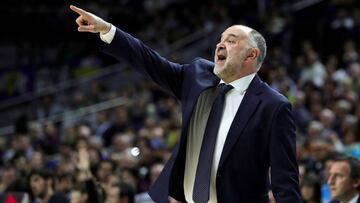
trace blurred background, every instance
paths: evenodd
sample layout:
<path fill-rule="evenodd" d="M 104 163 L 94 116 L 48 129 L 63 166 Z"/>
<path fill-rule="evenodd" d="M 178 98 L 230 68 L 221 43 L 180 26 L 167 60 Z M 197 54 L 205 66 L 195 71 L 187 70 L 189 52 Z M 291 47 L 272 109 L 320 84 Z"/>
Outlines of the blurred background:
<path fill-rule="evenodd" d="M 344 154 L 360 158 L 360 57 L 359 53 L 360 39 L 360 2 L 355 0 L 299 0 L 295 1 L 275 0 L 209 0 L 205 1 L 175 0 L 101 0 L 97 1 L 27 0 L 10 1 L 6 0 L 0 3 L 0 103 L 0 192 L 25 192 L 32 198 L 36 196 L 28 178 L 35 169 L 52 174 L 50 187 L 54 193 L 64 193 L 69 201 L 75 201 L 75 191 L 85 194 L 77 177 L 77 169 L 73 156 L 82 145 L 88 146 L 91 172 L 102 185 L 108 202 L 125 202 L 124 197 L 139 203 L 151 202 L 146 193 L 153 180 L 157 177 L 176 144 L 180 134 L 181 118 L 179 102 L 149 80 L 135 72 L 123 61 L 118 61 L 101 53 L 99 46 L 99 34 L 77 33 L 76 14 L 70 11 L 69 5 L 73 4 L 97 15 L 135 36 L 170 60 L 180 63 L 188 63 L 197 56 L 212 60 L 215 46 L 225 28 L 233 24 L 243 24 L 254 28 L 264 35 L 268 45 L 268 54 L 259 74 L 270 86 L 285 95 L 292 104 L 297 127 L 297 156 L 299 164 L 302 194 L 305 202 L 330 202 L 329 191 L 326 183 L 327 163 L 336 156 Z"/>

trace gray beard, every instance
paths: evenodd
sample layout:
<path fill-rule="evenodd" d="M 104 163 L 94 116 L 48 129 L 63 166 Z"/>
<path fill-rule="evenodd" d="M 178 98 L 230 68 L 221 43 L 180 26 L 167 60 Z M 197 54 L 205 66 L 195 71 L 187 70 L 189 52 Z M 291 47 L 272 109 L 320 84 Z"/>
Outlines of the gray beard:
<path fill-rule="evenodd" d="M 216 64 L 213 71 L 215 75 L 216 75 L 221 79 L 223 80 L 224 77 L 229 77 L 235 75 L 236 71 L 235 71 L 237 67 L 232 66 L 234 65 L 228 64 L 227 63 L 227 67 L 223 67 L 223 71 L 220 73 L 219 74 L 216 70 Z"/>

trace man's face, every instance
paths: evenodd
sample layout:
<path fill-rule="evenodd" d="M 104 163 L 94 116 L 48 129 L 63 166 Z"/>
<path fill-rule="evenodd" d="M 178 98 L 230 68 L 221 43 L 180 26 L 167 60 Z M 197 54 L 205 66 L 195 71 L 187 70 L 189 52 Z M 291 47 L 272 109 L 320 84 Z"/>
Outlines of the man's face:
<path fill-rule="evenodd" d="M 5 184 L 9 185 L 16 180 L 17 176 L 16 178 L 16 172 L 15 168 L 8 168 L 4 170 L 1 175 L 2 180 Z"/>
<path fill-rule="evenodd" d="M 65 193 L 69 193 L 73 187 L 73 185 L 72 178 L 70 177 L 60 177 L 62 178 L 58 178 L 55 183 L 55 187 L 57 191 L 63 192 Z"/>
<path fill-rule="evenodd" d="M 331 193 L 332 198 L 340 200 L 346 199 L 350 197 L 355 192 L 356 194 L 356 186 L 350 176 L 350 168 L 348 163 L 344 161 L 339 161 L 337 162 L 333 162 L 330 169 L 329 174 L 328 183 L 330 187 Z"/>
<path fill-rule="evenodd" d="M 44 198 L 43 197 L 45 196 L 46 186 L 46 182 L 44 178 L 36 174 L 30 177 L 30 185 L 32 194 L 36 197 Z"/>
<path fill-rule="evenodd" d="M 113 168 L 112 170 L 112 165 L 110 163 L 106 162 L 102 162 L 99 167 L 98 171 L 97 172 L 98 177 L 101 182 L 106 182 L 107 178 L 111 175 Z"/>
<path fill-rule="evenodd" d="M 234 80 L 239 78 L 238 76 L 241 72 L 243 68 L 243 64 L 244 60 L 248 54 L 250 49 L 248 41 L 248 34 L 251 30 L 248 28 L 241 26 L 232 26 L 223 32 L 221 38 L 220 42 L 216 46 L 214 60 L 215 64 L 214 71 L 215 74 L 226 82 L 230 82 Z"/>

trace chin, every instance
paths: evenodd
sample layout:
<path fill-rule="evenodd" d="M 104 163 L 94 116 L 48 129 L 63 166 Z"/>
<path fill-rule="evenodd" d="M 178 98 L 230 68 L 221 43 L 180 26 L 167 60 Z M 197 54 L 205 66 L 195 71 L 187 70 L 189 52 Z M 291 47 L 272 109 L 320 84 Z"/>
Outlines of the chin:
<path fill-rule="evenodd" d="M 220 76 L 224 71 L 225 67 L 223 66 L 216 65 L 215 64 L 214 69 L 213 71 L 215 75 Z"/>

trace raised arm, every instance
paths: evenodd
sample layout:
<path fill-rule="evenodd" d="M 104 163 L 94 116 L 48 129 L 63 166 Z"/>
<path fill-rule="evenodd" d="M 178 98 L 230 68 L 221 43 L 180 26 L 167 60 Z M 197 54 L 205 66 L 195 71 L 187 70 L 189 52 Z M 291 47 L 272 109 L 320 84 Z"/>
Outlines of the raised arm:
<path fill-rule="evenodd" d="M 70 6 L 70 9 L 80 15 L 76 20 L 79 32 L 84 32 L 99 33 L 102 35 L 108 34 L 112 30 L 116 30 L 109 43 L 103 42 L 104 52 L 115 57 L 119 60 L 125 60 L 131 64 L 135 68 L 139 71 L 151 77 L 152 80 L 175 95 L 179 100 L 181 97 L 181 89 L 183 78 L 183 68 L 186 66 L 171 62 L 161 56 L 156 52 L 144 44 L 139 40 L 133 37 L 129 34 L 119 29 L 97 16 L 80 8 L 74 6 Z"/>
<path fill-rule="evenodd" d="M 86 147 L 80 147 L 78 150 L 77 158 L 76 162 L 76 166 L 79 171 L 78 177 L 83 184 L 85 184 L 88 197 L 89 201 L 93 203 L 103 203 L 105 198 L 105 195 L 102 189 L 100 184 L 96 181 L 92 174 L 90 170 L 90 156 L 88 151 Z"/>

